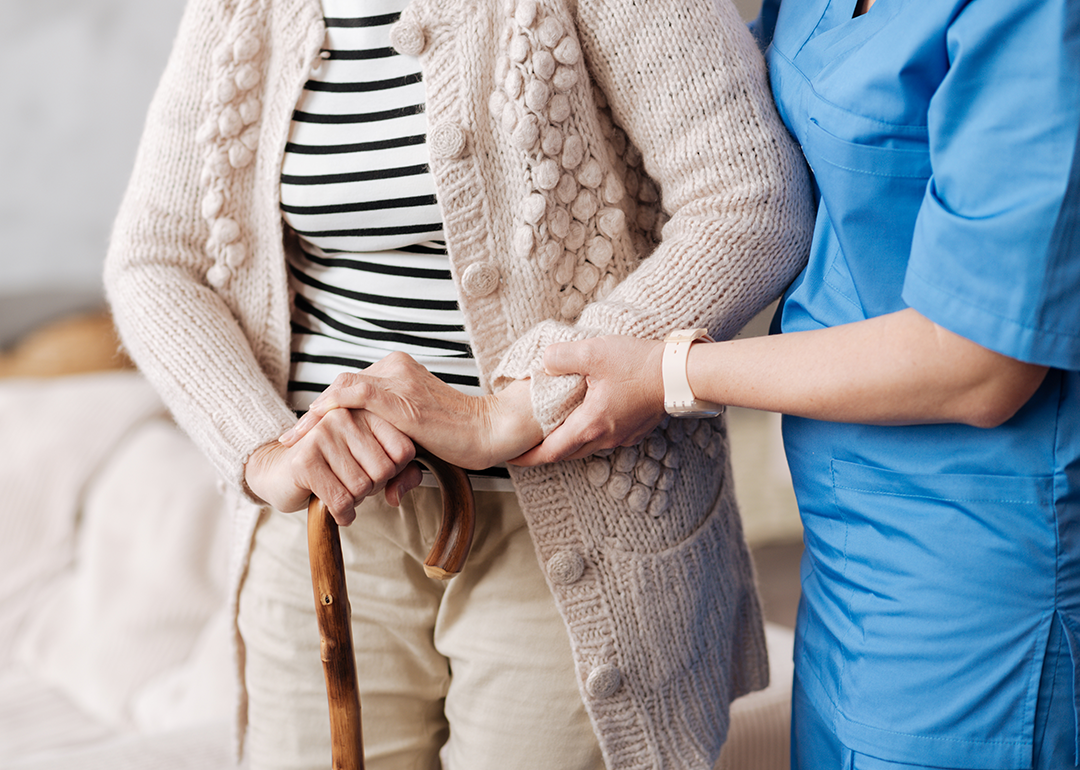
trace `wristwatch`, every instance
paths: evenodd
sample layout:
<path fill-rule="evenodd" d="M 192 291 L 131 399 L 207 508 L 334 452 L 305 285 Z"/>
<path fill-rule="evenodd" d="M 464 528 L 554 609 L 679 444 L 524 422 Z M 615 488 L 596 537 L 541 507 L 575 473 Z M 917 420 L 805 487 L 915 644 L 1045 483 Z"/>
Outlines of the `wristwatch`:
<path fill-rule="evenodd" d="M 724 405 L 698 399 L 694 395 L 689 384 L 686 369 L 689 348 L 697 341 L 713 342 L 705 328 L 675 330 L 666 338 L 662 361 L 662 373 L 665 401 L 665 409 L 669 415 L 680 417 L 711 417 L 724 413 Z"/>

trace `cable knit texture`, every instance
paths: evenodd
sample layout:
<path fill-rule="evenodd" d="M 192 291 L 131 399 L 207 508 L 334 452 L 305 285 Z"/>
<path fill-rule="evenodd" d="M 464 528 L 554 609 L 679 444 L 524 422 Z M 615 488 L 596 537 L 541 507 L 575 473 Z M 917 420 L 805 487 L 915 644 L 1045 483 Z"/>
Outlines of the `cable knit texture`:
<path fill-rule="evenodd" d="M 392 31 L 395 48 L 420 60 L 427 89 L 428 142 L 454 277 L 484 387 L 495 390 L 516 379 L 530 379 L 534 412 L 546 432 L 557 426 L 583 395 L 581 378 L 547 376 L 542 351 L 551 342 L 614 332 L 658 339 L 674 328 L 705 325 L 716 338 L 728 338 L 781 291 L 803 265 L 811 231 L 812 205 L 802 160 L 775 114 L 758 51 L 732 6 L 705 0 L 649 5 L 618 0 L 415 0 Z M 244 493 L 243 466 L 252 451 L 295 422 L 284 397 L 289 365 L 289 300 L 284 253 L 296 244 L 279 219 L 279 173 L 292 110 L 318 57 L 325 32 L 318 0 L 191 0 L 150 115 L 107 258 L 106 286 L 125 345 L 182 425 L 208 456 L 237 498 L 234 586 L 239 584 L 259 507 Z M 725 424 L 720 419 L 667 421 L 639 445 L 540 468 L 511 470 L 539 556 L 569 635 L 585 703 L 610 768 L 711 768 L 724 741 L 731 698 L 766 685 L 767 671 L 759 605 L 731 486 Z"/>

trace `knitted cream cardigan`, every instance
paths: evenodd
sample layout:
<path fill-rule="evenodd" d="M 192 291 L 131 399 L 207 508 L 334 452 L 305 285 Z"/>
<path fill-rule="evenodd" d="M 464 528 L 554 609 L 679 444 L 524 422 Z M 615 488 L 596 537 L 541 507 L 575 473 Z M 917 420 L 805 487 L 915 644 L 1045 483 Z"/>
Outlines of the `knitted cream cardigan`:
<path fill-rule="evenodd" d="M 730 336 L 783 289 L 802 265 L 811 232 L 812 207 L 802 160 L 774 112 L 760 55 L 732 7 L 724 1 L 539 0 L 416 0 L 392 32 L 396 48 L 421 60 L 427 91 L 428 141 L 454 277 L 485 388 L 531 377 L 534 412 L 546 430 L 556 426 L 581 394 L 579 377 L 546 377 L 539 362 L 548 342 L 612 332 L 656 339 L 678 327 L 705 326 L 720 338 Z M 319 0 L 191 0 L 149 118 L 107 258 L 106 286 L 125 345 L 176 416 L 237 495 L 235 582 L 238 586 L 259 508 L 243 494 L 243 463 L 254 449 L 295 422 L 284 398 L 289 365 L 289 301 L 283 248 L 296 248 L 278 213 L 279 175 L 290 118 L 325 37 Z M 717 420 L 670 420 L 641 444 L 589 459 L 512 472 L 540 560 L 569 634 L 585 703 L 610 768 L 711 768 L 725 736 L 730 699 L 766 684 L 767 671 L 758 599 L 732 493 L 724 422 Z"/>

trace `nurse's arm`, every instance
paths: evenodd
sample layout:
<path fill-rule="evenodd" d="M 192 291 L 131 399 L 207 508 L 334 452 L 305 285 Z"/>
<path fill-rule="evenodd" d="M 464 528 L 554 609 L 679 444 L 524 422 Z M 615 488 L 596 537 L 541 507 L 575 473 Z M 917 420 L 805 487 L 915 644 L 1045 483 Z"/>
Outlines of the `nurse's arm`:
<path fill-rule="evenodd" d="M 688 380 L 698 399 L 830 421 L 871 424 L 962 423 L 986 429 L 1007 421 L 1031 397 L 1046 375 L 1046 367 L 1029 364 L 1002 355 L 946 330 L 911 308 L 868 320 L 831 328 L 691 346 L 687 364 Z M 584 456 L 597 450 L 631 443 L 664 418 L 660 357 L 663 343 L 622 337 L 605 337 L 548 347 L 544 364 L 552 374 L 585 374 L 589 388 L 584 402 L 540 446 L 521 457 L 519 463 L 530 464 Z"/>

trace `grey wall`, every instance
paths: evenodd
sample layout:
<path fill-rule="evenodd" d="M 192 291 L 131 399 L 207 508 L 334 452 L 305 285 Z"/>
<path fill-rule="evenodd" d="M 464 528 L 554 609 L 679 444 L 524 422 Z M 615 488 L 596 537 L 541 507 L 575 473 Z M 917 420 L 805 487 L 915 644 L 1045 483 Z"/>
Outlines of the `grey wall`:
<path fill-rule="evenodd" d="M 50 288 L 96 291 L 108 231 L 129 173 L 147 105 L 165 62 L 184 0 L 0 0 L 0 103 L 4 118 L 0 122 L 0 236 L 2 268 L 0 295 Z"/>
<path fill-rule="evenodd" d="M 744 19 L 750 20 L 756 17 L 761 5 L 760 0 L 734 0 L 734 4 L 738 8 Z"/>
<path fill-rule="evenodd" d="M 185 0 L 0 0 L 0 102 L 3 112 L 0 135 L 0 315 L 17 315 L 41 305 L 37 295 L 61 293 L 97 296 L 108 231 L 128 177 L 147 105 L 168 53 Z M 746 19 L 754 16 L 760 0 L 735 0 Z"/>

